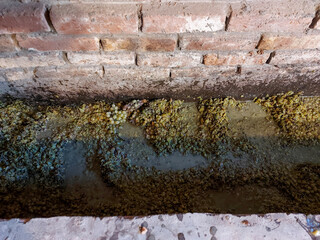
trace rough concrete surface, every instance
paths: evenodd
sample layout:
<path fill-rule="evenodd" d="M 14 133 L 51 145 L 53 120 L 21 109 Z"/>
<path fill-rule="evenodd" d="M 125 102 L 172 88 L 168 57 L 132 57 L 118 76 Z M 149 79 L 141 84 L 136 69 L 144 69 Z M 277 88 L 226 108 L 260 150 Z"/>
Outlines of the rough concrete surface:
<path fill-rule="evenodd" d="M 20 219 L 2 220 L 0 223 L 0 239 L 13 240 L 24 239 L 22 240 L 68 239 L 83 240 L 81 239 L 116 240 L 125 239 L 130 240 L 137 239 L 150 240 L 163 239 L 168 240 L 175 239 L 179 240 L 198 239 L 220 240 L 231 239 L 235 240 L 254 239 L 269 239 L 290 240 L 297 239 L 301 240 L 318 239 L 311 231 L 313 231 L 310 221 L 310 216 L 307 217 L 302 214 L 291 214 L 279 213 L 267 214 L 263 216 L 256 215 L 238 216 L 227 214 L 216 215 L 193 213 L 169 215 L 160 215 L 141 217 L 108 217 L 104 218 L 92 217 L 56 217 L 50 218 Z M 318 219 L 320 216 L 312 216 L 312 219 Z"/>

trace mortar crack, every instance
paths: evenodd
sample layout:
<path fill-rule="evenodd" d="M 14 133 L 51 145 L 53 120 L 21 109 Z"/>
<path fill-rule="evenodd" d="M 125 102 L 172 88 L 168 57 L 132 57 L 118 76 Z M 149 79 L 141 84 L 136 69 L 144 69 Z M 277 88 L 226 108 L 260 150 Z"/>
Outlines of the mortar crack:
<path fill-rule="evenodd" d="M 105 75 L 105 68 L 102 64 L 102 77 L 101 77 L 102 79 Z"/>
<path fill-rule="evenodd" d="M 12 34 L 11 37 L 13 41 L 16 48 L 21 49 L 21 46 L 20 46 L 18 41 L 16 37 L 16 34 Z"/>
<path fill-rule="evenodd" d="M 229 6 L 229 10 L 225 20 L 225 31 L 227 31 L 229 26 L 230 21 L 232 16 L 233 11 L 231 5 Z"/>
<path fill-rule="evenodd" d="M 276 53 L 274 50 L 272 53 L 271 51 L 269 58 L 267 59 L 266 64 L 270 64 L 270 63 L 272 59 L 276 54 Z"/>
<path fill-rule="evenodd" d="M 62 52 L 62 57 L 64 61 L 68 64 L 72 64 L 71 63 L 68 58 L 67 53 L 68 52 Z"/>
<path fill-rule="evenodd" d="M 143 24 L 143 16 L 142 9 L 142 5 L 139 5 L 138 12 L 137 11 L 138 19 L 138 31 L 141 32 L 142 32 Z"/>
<path fill-rule="evenodd" d="M 37 66 L 36 68 L 33 69 L 33 78 L 37 78 L 38 76 L 37 77 L 36 73 L 38 70 Z"/>
<path fill-rule="evenodd" d="M 261 44 L 262 41 L 264 37 L 264 35 L 262 34 L 255 48 L 256 49 L 258 49 L 260 44 Z"/>
<path fill-rule="evenodd" d="M 47 8 L 44 15 L 47 22 L 52 32 L 57 33 L 56 29 L 55 29 L 50 17 L 50 10 L 51 9 Z"/>
<path fill-rule="evenodd" d="M 177 45 L 176 46 L 177 50 L 181 50 L 181 38 L 179 34 L 177 36 Z"/>
<path fill-rule="evenodd" d="M 139 54 L 135 53 L 135 65 L 138 66 L 138 55 Z"/>
<path fill-rule="evenodd" d="M 202 55 L 200 59 L 200 64 L 205 64 L 205 59 L 206 55 Z"/>
<path fill-rule="evenodd" d="M 313 29 L 315 28 L 317 24 L 320 19 L 320 9 L 318 9 L 315 14 L 315 16 L 312 20 L 311 25 L 310 23 L 309 28 Z M 318 8 L 320 8 L 319 6 Z"/>
<path fill-rule="evenodd" d="M 105 50 L 103 48 L 102 39 L 99 39 L 99 50 L 101 51 Z"/>
<path fill-rule="evenodd" d="M 236 71 L 237 74 L 241 74 L 242 70 L 242 67 L 239 65 L 238 64 Z"/>

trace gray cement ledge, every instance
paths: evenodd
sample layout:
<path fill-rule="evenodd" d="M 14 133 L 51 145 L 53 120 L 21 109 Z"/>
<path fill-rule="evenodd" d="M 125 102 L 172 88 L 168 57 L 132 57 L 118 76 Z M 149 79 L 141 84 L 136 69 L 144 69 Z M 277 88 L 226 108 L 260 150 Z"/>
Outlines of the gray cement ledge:
<path fill-rule="evenodd" d="M 141 217 L 107 217 L 103 218 L 91 217 L 63 217 L 22 219 L 0 220 L 0 240 L 83 240 L 87 240 L 91 239 L 98 240 L 131 240 L 135 239 L 140 240 L 169 240 L 173 239 L 182 240 L 194 240 L 198 239 L 221 240 L 270 239 L 287 240 L 291 240 L 295 239 L 299 240 L 320 239 L 319 231 L 320 229 L 320 215 L 314 216 L 306 216 L 302 214 L 290 214 L 278 213 L 262 215 L 254 215 L 238 216 L 227 214 L 216 215 L 208 214 L 190 214 L 164 215 L 160 215 Z"/>

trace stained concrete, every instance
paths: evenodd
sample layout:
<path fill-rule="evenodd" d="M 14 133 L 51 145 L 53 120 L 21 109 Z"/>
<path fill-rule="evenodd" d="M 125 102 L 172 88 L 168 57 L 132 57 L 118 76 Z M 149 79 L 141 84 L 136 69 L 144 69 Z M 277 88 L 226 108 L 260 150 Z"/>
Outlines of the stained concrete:
<path fill-rule="evenodd" d="M 53 240 L 69 239 L 78 240 L 86 240 L 90 239 L 105 240 L 169 240 L 173 239 L 182 240 L 194 240 L 198 239 L 219 240 L 234 239 L 232 240 L 257 239 L 273 239 L 290 240 L 297 239 L 301 240 L 320 239 L 317 235 L 317 229 L 320 230 L 320 224 L 317 220 L 320 215 L 314 216 L 306 216 L 302 214 L 291 214 L 277 213 L 262 215 L 257 215 L 239 216 L 227 214 L 218 215 L 193 213 L 169 215 L 158 215 L 142 217 L 108 217 L 104 218 L 86 217 L 63 217 L 22 219 L 0 220 L 0 240 L 44 240 L 48 239 Z"/>

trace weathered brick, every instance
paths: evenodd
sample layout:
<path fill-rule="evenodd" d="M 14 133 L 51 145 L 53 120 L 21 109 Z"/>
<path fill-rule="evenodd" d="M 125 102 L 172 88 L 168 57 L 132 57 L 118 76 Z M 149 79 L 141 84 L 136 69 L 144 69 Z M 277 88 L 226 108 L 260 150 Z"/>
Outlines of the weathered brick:
<path fill-rule="evenodd" d="M 167 90 L 166 84 L 163 84 L 168 82 L 170 70 L 167 68 L 141 68 L 137 67 L 133 68 L 107 68 L 106 66 L 104 78 L 107 80 L 107 84 L 106 88 L 110 90 L 117 96 L 121 95 L 127 97 L 139 97 L 143 96 L 145 97 L 153 95 L 154 96 L 162 92 L 166 92 Z"/>
<path fill-rule="evenodd" d="M 316 63 L 320 63 L 320 50 L 316 49 L 312 50 L 282 50 L 276 51 L 275 55 L 271 60 L 270 64 L 276 65 L 287 64 L 305 64 Z"/>
<path fill-rule="evenodd" d="M 194 32 L 212 32 L 224 29 L 226 16 L 228 11 L 227 4 L 223 2 L 212 2 L 210 3 L 181 3 L 145 4 L 142 9 L 143 23 L 143 31 L 151 33 L 171 33 Z"/>
<path fill-rule="evenodd" d="M 42 98 L 46 100 L 64 102 L 70 102 L 70 100 L 77 101 L 84 101 L 90 99 L 92 100 L 98 96 L 101 97 L 103 93 L 105 97 L 110 97 L 110 93 L 107 89 L 107 82 L 101 82 L 101 77 L 97 76 L 71 78 L 67 76 L 65 76 L 59 79 L 57 78 L 35 78 L 31 81 L 27 79 L 26 80 L 11 82 L 11 84 L 18 93 L 18 97 L 24 96 L 30 99 L 37 97 L 38 99 Z"/>
<path fill-rule="evenodd" d="M 14 81 L 26 79 L 32 79 L 34 76 L 33 71 L 26 69 L 14 68 L 16 69 L 9 69 L 5 71 L 5 73 L 6 77 L 9 82 Z"/>
<path fill-rule="evenodd" d="M 144 38 L 140 38 L 140 41 L 139 50 L 144 51 L 174 51 L 176 46 L 176 38 L 172 37 L 171 38 L 167 37 L 160 38 L 152 37 L 142 37 Z"/>
<path fill-rule="evenodd" d="M 250 78 L 246 78 L 244 74 L 238 74 L 235 67 L 217 66 L 210 67 L 203 67 L 180 69 L 171 69 L 171 80 L 168 87 L 174 92 L 188 91 L 193 93 L 197 93 L 199 96 L 210 97 L 223 97 L 228 96 L 239 97 L 243 95 L 255 93 L 260 90 L 258 90 L 257 86 L 262 85 L 260 81 L 255 81 L 254 75 Z M 249 87 L 252 85 L 254 88 Z"/>
<path fill-rule="evenodd" d="M 180 41 L 180 45 L 183 50 L 238 50 L 254 50 L 258 43 L 260 38 L 259 34 L 228 33 L 224 33 L 202 34 L 203 35 L 197 34 L 187 34 L 182 36 Z"/>
<path fill-rule="evenodd" d="M 202 90 L 206 85 L 208 80 L 211 81 L 216 81 L 219 79 L 226 79 L 229 77 L 236 75 L 236 67 L 226 66 L 200 66 L 202 67 L 182 68 L 184 69 L 178 68 L 173 68 L 171 71 L 171 80 L 168 84 L 168 87 L 173 91 L 181 92 L 182 91 L 193 91 L 197 92 Z"/>
<path fill-rule="evenodd" d="M 196 66 L 200 65 L 201 61 L 202 55 L 197 53 L 147 53 L 143 54 L 138 54 L 137 58 L 137 62 L 138 66 L 144 66 L 163 67 L 181 67 L 192 66 Z"/>
<path fill-rule="evenodd" d="M 108 37 L 110 38 L 105 38 L 101 39 L 102 46 L 104 51 L 117 51 L 119 50 L 132 51 L 136 50 L 138 47 L 138 39 L 136 38 L 130 37 L 116 38 Z"/>
<path fill-rule="evenodd" d="M 28 54 L 10 55 L 4 55 L 0 56 L 0 68 L 10 68 L 26 67 L 46 66 L 59 66 L 65 64 L 64 60 L 62 58 L 59 53 L 49 53 L 45 54 L 27 53 Z"/>
<path fill-rule="evenodd" d="M 122 65 L 120 66 L 129 65 L 134 65 L 135 63 L 135 54 L 133 53 L 104 53 L 100 54 L 96 53 L 92 54 L 86 53 L 78 53 L 70 52 L 69 54 L 68 52 L 68 57 L 69 61 L 73 64 L 92 65 L 98 65 L 102 64 L 109 65 Z"/>
<path fill-rule="evenodd" d="M 69 4 L 65 5 L 57 5 L 53 6 L 50 12 L 51 19 L 54 27 L 58 33 L 69 34 L 92 34 L 96 33 L 100 34 L 113 33 L 125 33 L 129 34 L 138 32 L 138 23 L 137 6 L 130 4 Z"/>
<path fill-rule="evenodd" d="M 81 94 L 85 93 L 95 97 L 104 91 L 107 97 L 107 82 L 100 84 L 102 77 L 102 66 L 78 66 L 67 65 L 56 67 L 51 66 L 45 67 L 37 67 L 34 69 L 5 69 L 6 77 L 10 85 L 14 91 L 12 95 L 18 97 L 28 97 L 26 98 L 42 97 L 53 100 L 65 102 L 74 99 L 79 98 L 80 94 L 82 100 L 85 96 Z"/>
<path fill-rule="evenodd" d="M 70 70 L 76 75 L 70 74 L 64 75 L 63 72 L 68 72 L 65 70 L 71 66 L 66 66 L 66 69 L 62 68 L 57 68 L 57 72 L 58 78 L 53 67 L 51 71 L 49 68 L 39 68 L 35 70 L 36 77 L 34 81 L 28 82 L 27 86 L 21 86 L 22 81 L 13 82 L 14 86 L 19 88 L 19 90 L 26 90 L 26 96 L 35 95 L 43 97 L 46 99 L 54 99 L 57 101 L 64 101 L 73 100 L 81 98 L 82 101 L 86 99 L 93 99 L 97 97 L 102 97 L 110 99 L 114 98 L 119 99 L 119 95 L 123 98 L 128 97 L 128 96 L 138 98 L 140 95 L 145 97 L 149 94 L 154 95 L 162 91 L 167 91 L 166 86 L 164 82 L 169 80 L 169 69 L 147 68 L 140 68 L 134 67 L 130 68 L 122 67 L 111 67 L 106 65 L 104 77 L 102 77 L 95 73 L 95 69 L 99 71 L 99 67 L 79 67 L 80 75 L 76 71 Z M 88 75 L 86 77 L 85 75 L 87 71 Z"/>
<path fill-rule="evenodd" d="M 0 38 L 0 52 L 8 52 L 15 51 L 16 49 L 15 43 L 14 42 L 11 36 L 7 35 L 1 35 Z"/>
<path fill-rule="evenodd" d="M 316 12 L 312 21 L 309 27 L 309 28 L 314 29 L 318 29 L 319 31 L 320 27 L 320 4 L 318 7 L 317 5 Z"/>
<path fill-rule="evenodd" d="M 320 84 L 319 75 L 320 71 L 318 66 L 309 66 L 283 65 L 275 67 L 269 64 L 254 66 L 249 65 L 243 66 L 241 73 L 237 72 L 235 67 L 216 66 L 208 67 L 202 67 L 179 69 L 171 69 L 171 79 L 168 85 L 168 91 L 172 91 L 176 96 L 180 96 L 184 92 L 188 92 L 188 95 L 208 97 L 219 97 L 232 96 L 238 98 L 243 95 L 245 99 L 251 99 L 254 97 L 269 94 L 276 94 L 280 92 L 286 92 L 290 90 L 297 92 L 302 91 L 307 95 L 316 95 L 320 90 Z"/>
<path fill-rule="evenodd" d="M 46 10 L 44 5 L 40 3 L 32 3 L 24 4 L 16 2 L 17 3 L 0 3 L 0 34 L 17 33 L 25 33 L 45 31 L 50 31 L 50 28 L 45 18 L 45 12 Z"/>
<path fill-rule="evenodd" d="M 183 69 L 179 68 L 175 68 L 171 70 L 171 78 L 174 79 L 185 79 L 200 80 L 204 80 L 212 77 L 217 75 L 226 77 L 228 76 L 235 75 L 236 73 L 236 68 L 232 66 L 200 66 L 202 67 L 183 68 Z"/>
<path fill-rule="evenodd" d="M 70 79 L 82 77 L 102 77 L 103 75 L 103 71 L 101 66 L 76 66 L 66 65 L 68 66 L 54 67 L 40 67 L 35 69 L 34 73 L 37 78 L 59 79 L 69 78 Z"/>
<path fill-rule="evenodd" d="M 57 78 L 43 78 L 23 79 L 23 81 L 14 81 L 10 82 L 11 85 L 18 97 L 24 96 L 28 97 L 41 96 L 47 99 L 54 99 L 60 101 L 65 101 L 79 99 L 84 100 L 84 98 L 93 99 L 97 97 L 106 97 L 109 99 L 115 98 L 119 100 L 119 98 L 163 97 L 190 98 L 198 96 L 209 97 L 227 96 L 240 97 L 242 94 L 247 99 L 267 94 L 275 94 L 292 90 L 296 92 L 303 91 L 307 95 L 319 95 L 320 91 L 320 82 L 319 78 L 320 70 L 318 65 L 311 66 L 287 65 L 273 66 L 269 64 L 253 66 L 246 65 L 242 67 L 241 73 L 236 71 L 236 67 L 216 66 L 205 67 L 207 66 L 187 68 L 175 68 L 171 69 L 171 78 L 168 80 L 169 70 L 166 68 L 128 68 L 121 67 L 112 69 L 105 65 L 105 77 L 100 78 L 97 74 L 88 77 L 82 76 L 73 78 L 68 76 Z M 0 83 L 0 92 L 9 93 Z M 59 100 L 55 97 L 60 96 Z"/>
<path fill-rule="evenodd" d="M 248 52 L 244 51 L 239 51 L 235 52 L 224 52 L 210 53 L 205 55 L 204 58 L 204 64 L 207 65 L 257 65 L 266 63 L 270 55 L 270 53 L 264 52 L 260 52 L 252 51 Z"/>
<path fill-rule="evenodd" d="M 309 35 L 303 34 L 294 35 L 288 34 L 281 34 L 276 35 L 272 34 L 264 34 L 259 44 L 258 49 L 267 50 L 288 49 L 311 49 L 320 48 L 320 35 L 314 34 L 307 34 Z"/>
<path fill-rule="evenodd" d="M 99 51 L 99 39 L 95 37 L 75 37 L 60 35 L 61 36 L 56 35 L 46 36 L 27 36 L 23 35 L 21 36 L 17 36 L 17 41 L 18 39 L 19 45 L 23 48 L 30 49 L 34 49 L 40 51 L 53 51 L 57 50 L 64 51 Z"/>
<path fill-rule="evenodd" d="M 167 37 L 137 37 L 117 38 L 113 37 L 101 39 L 102 45 L 104 50 L 107 51 L 125 50 L 134 51 L 136 50 L 141 51 L 174 51 L 176 46 L 176 39 L 175 37 L 171 37 L 165 36 Z"/>
<path fill-rule="evenodd" d="M 249 31 L 259 31 L 264 32 L 268 31 L 273 32 L 302 32 L 309 27 L 315 13 L 315 2 L 307 0 L 279 1 L 275 0 L 256 0 L 258 1 L 237 2 L 231 3 L 232 11 L 232 15 L 228 27 L 228 31 L 240 32 Z"/>
<path fill-rule="evenodd" d="M 120 80 L 129 80 L 134 83 L 133 78 L 136 82 L 136 80 L 141 81 L 151 81 L 164 80 L 169 78 L 169 74 L 170 70 L 167 68 L 158 68 L 141 68 L 137 67 L 131 68 L 110 68 L 106 67 L 105 69 L 105 73 L 104 77 L 109 79 Z"/>

